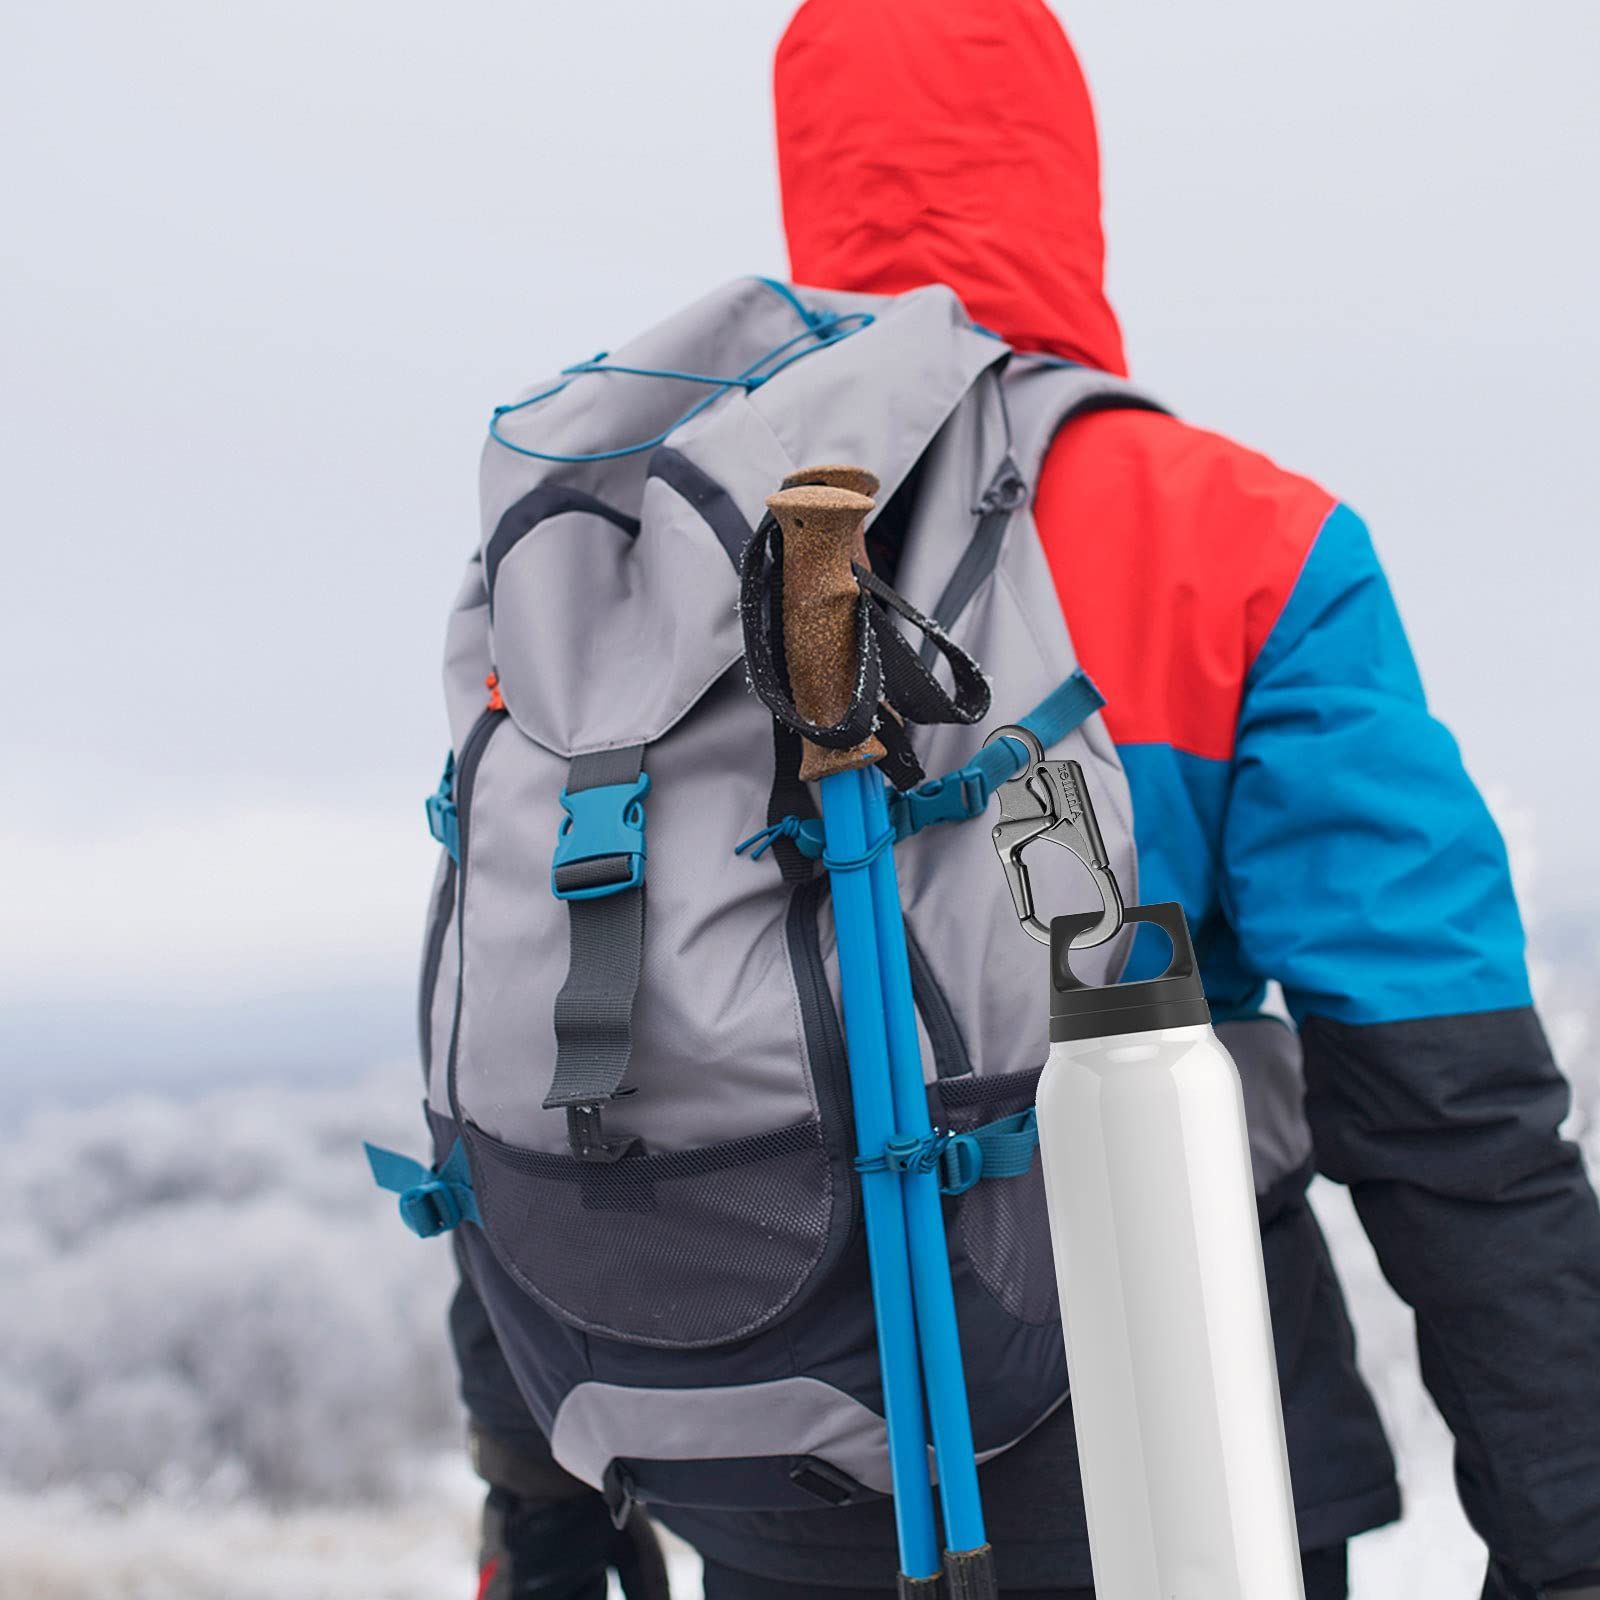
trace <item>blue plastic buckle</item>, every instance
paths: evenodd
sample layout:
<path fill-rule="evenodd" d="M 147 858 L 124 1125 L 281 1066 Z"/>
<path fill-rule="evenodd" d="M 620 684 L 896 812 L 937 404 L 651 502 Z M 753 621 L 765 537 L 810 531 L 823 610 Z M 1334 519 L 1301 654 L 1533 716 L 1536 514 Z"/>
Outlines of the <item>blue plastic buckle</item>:
<path fill-rule="evenodd" d="M 646 854 L 644 797 L 650 787 L 649 774 L 642 774 L 632 782 L 601 786 L 572 793 L 564 788 L 559 799 L 566 814 L 560 826 L 551 872 L 552 894 L 567 901 L 601 898 L 638 887 L 644 880 Z M 596 881 L 595 870 L 573 870 L 599 861 L 614 864 L 614 871 Z"/>
<path fill-rule="evenodd" d="M 971 1133 L 950 1134 L 940 1153 L 941 1173 L 941 1192 L 948 1196 L 960 1195 L 971 1189 L 984 1176 L 984 1156 L 981 1142 Z"/>
<path fill-rule="evenodd" d="M 400 1215 L 408 1227 L 420 1238 L 430 1238 L 453 1229 L 466 1219 L 467 1214 L 455 1191 L 455 1186 L 435 1175 L 402 1192 L 398 1200 Z"/>
<path fill-rule="evenodd" d="M 426 797 L 425 808 L 430 833 L 459 866 L 459 824 L 457 810 L 453 795 L 454 769 L 453 751 L 448 757 L 436 793 Z"/>
<path fill-rule="evenodd" d="M 890 806 L 897 838 L 905 838 L 931 824 L 971 819 L 983 815 L 993 792 L 987 773 L 975 766 L 967 766 L 893 796 Z"/>
<path fill-rule="evenodd" d="M 367 1143 L 365 1149 L 375 1183 L 381 1188 L 398 1196 L 398 1211 L 406 1226 L 420 1238 L 432 1238 L 469 1221 L 481 1226 L 466 1148 L 458 1139 L 443 1162 L 431 1169 L 412 1157 Z"/>

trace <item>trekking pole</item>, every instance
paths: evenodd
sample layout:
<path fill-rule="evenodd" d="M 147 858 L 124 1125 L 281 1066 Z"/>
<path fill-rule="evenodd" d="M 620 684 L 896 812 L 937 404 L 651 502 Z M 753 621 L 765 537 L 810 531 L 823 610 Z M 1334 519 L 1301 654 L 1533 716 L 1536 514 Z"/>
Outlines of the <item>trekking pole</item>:
<path fill-rule="evenodd" d="M 881 742 L 871 736 L 848 751 L 806 744 L 802 777 L 819 779 L 838 948 L 849 1073 L 858 1147 L 864 1158 L 883 1152 L 896 1132 L 863 795 L 868 780 L 880 783 L 870 766 L 885 753 Z M 940 1553 L 929 1478 L 922 1384 L 902 1183 L 899 1174 L 885 1167 L 860 1174 L 884 1401 L 903 1600 L 935 1600 L 942 1588 Z M 854 697 L 858 591 L 851 565 L 858 529 L 874 502 L 845 488 L 806 486 L 784 490 L 767 501 L 783 532 L 782 631 L 795 707 L 810 722 L 831 725 L 843 715 Z"/>
<path fill-rule="evenodd" d="M 998 1591 L 983 1516 L 938 1170 L 907 1170 L 902 1178 L 916 1318 L 937 1467 L 949 1600 L 993 1600 Z M 870 874 L 898 1137 L 926 1143 L 932 1134 L 912 989 L 904 919 L 892 849 L 884 849 L 873 859 Z M 867 839 L 881 838 L 891 828 L 882 777 L 874 767 L 859 774 Z"/>
<path fill-rule="evenodd" d="M 894 1135 L 901 1143 L 927 1147 L 932 1137 L 884 783 L 873 763 L 884 752 L 876 738 L 843 752 L 807 743 L 801 777 L 820 777 L 842 966 L 869 962 L 845 936 L 841 879 L 867 878 L 871 945 L 885 1043 Z M 991 1554 L 985 1534 L 937 1172 L 912 1166 L 900 1174 L 916 1330 L 938 1472 L 950 1600 L 988 1600 L 996 1593 Z M 831 722 L 841 716 L 859 686 L 853 682 L 858 588 L 850 562 L 866 563 L 860 525 L 871 503 L 856 495 L 852 506 L 836 488 L 806 490 L 803 505 L 781 495 L 768 502 L 784 527 L 784 631 L 797 707 L 814 722 Z M 829 658 L 841 665 L 816 717 L 805 710 L 802 695 L 825 687 L 808 681 Z M 804 538 L 809 520 L 811 537 L 793 558 L 789 527 Z M 860 1134 L 860 1145 L 869 1159 L 884 1148 Z M 836 485 L 843 469 L 828 469 Z"/>

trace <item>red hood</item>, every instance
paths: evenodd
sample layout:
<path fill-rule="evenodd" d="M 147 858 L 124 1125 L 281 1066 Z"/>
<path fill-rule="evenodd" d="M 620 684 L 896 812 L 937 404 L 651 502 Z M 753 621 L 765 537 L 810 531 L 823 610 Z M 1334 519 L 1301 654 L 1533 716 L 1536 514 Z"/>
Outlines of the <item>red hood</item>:
<path fill-rule="evenodd" d="M 936 281 L 954 288 L 975 320 L 1021 348 L 1051 351 L 1120 374 L 1126 372 L 1120 330 L 1104 294 L 1098 144 L 1088 91 L 1075 53 L 1042 0 L 806 0 L 780 42 L 775 61 L 775 106 L 784 216 L 794 280 L 817 287 L 891 294 Z"/>

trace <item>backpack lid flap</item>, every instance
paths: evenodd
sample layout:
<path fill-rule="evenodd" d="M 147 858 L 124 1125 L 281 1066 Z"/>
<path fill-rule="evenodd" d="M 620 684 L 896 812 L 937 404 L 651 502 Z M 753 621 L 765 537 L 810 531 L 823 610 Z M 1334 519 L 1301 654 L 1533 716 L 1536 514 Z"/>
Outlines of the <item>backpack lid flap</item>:
<path fill-rule="evenodd" d="M 623 522 L 568 498 L 519 537 L 496 568 L 490 624 L 495 668 L 507 710 L 525 734 L 563 757 L 652 741 L 673 725 L 743 654 L 737 610 L 737 576 L 725 551 L 703 519 L 660 478 L 647 479 L 641 518 Z"/>
<path fill-rule="evenodd" d="M 757 385 L 728 388 L 674 429 L 666 425 L 693 400 L 683 380 L 591 372 L 518 416 L 519 438 L 539 438 L 539 449 L 583 450 L 583 460 L 534 464 L 490 441 L 484 464 L 485 510 L 521 491 L 487 528 L 483 548 L 495 670 L 506 707 L 523 733 L 562 756 L 651 742 L 672 727 L 742 656 L 736 558 L 786 474 L 821 461 L 855 462 L 879 475 L 881 508 L 985 369 L 1007 359 L 1007 346 L 973 329 L 952 292 L 935 285 L 891 299 L 799 290 L 809 316 L 861 318 L 860 330 L 809 345 L 793 304 L 752 279 L 715 294 L 617 354 L 614 362 L 715 374 L 742 370 L 778 346 L 793 346 Z M 594 456 L 645 439 L 652 447 L 603 461 Z M 548 435 L 533 425 L 549 412 Z"/>

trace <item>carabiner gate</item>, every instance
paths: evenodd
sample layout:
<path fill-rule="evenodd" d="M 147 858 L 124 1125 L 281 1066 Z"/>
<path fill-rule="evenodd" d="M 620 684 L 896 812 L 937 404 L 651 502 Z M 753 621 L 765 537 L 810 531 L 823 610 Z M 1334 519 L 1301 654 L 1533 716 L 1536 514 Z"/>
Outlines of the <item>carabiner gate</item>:
<path fill-rule="evenodd" d="M 1106 851 L 1080 765 L 1074 760 L 1048 761 L 1037 737 L 1024 727 L 1009 725 L 992 732 L 985 744 L 1007 737 L 1023 745 L 1028 757 L 1020 773 L 999 786 L 1000 819 L 991 832 L 1008 883 L 1019 923 L 1035 941 L 1050 944 L 1050 928 L 1036 913 L 1030 877 L 1022 852 L 1037 839 L 1045 839 L 1070 851 L 1084 866 L 1094 880 L 1102 901 L 1101 920 L 1072 939 L 1072 948 L 1089 948 L 1111 939 L 1123 926 L 1123 900 Z"/>

